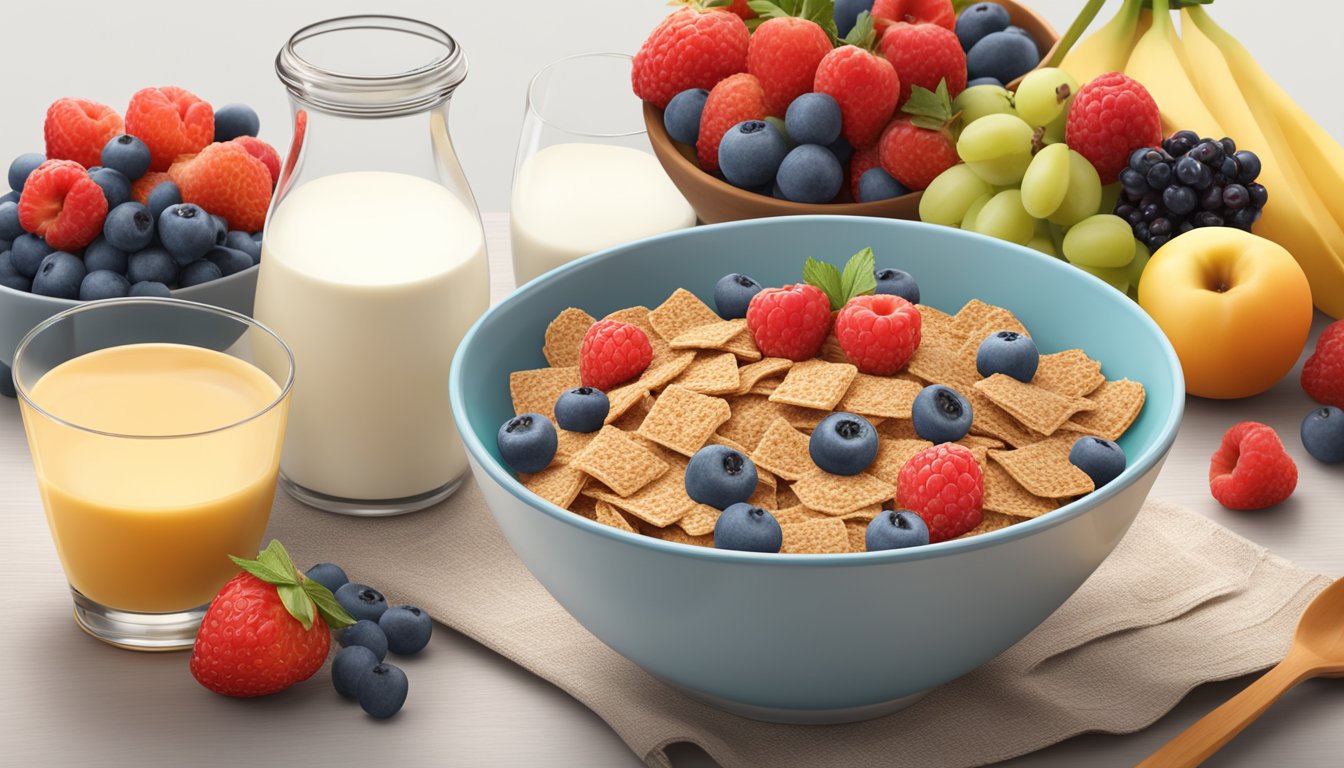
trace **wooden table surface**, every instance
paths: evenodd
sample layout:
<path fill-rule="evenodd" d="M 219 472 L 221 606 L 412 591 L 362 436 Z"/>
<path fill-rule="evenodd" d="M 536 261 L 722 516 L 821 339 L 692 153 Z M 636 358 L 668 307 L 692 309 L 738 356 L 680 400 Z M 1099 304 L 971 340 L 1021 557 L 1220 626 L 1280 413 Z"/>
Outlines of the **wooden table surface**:
<path fill-rule="evenodd" d="M 426 652 L 405 664 L 415 688 L 412 701 L 392 722 L 375 723 L 336 699 L 324 681 L 316 681 L 269 700 L 235 701 L 212 695 L 189 679 L 186 654 L 138 654 L 114 649 L 85 636 L 73 626 L 69 595 L 46 527 L 16 404 L 7 398 L 0 401 L 0 576 L 5 588 L 0 653 L 6 671 L 0 689 L 0 765 L 101 766 L 234 765 L 246 762 L 301 765 L 338 761 L 345 766 L 636 766 L 642 763 L 596 716 L 555 688 L 441 625 Z M 1327 468 L 1305 455 L 1297 436 L 1301 417 L 1312 407 L 1293 374 L 1268 394 L 1235 403 L 1190 400 L 1179 438 L 1152 493 L 1194 509 L 1307 568 L 1335 576 L 1344 574 L 1344 467 Z M 1340 764 L 1344 746 L 1344 682 L 1313 681 L 1292 692 L 1208 765 L 1306 767 Z M 1259 514 L 1223 510 L 1208 496 L 1207 461 L 1227 426 L 1247 418 L 1267 422 L 1278 430 L 1301 469 L 1297 493 L 1281 507 Z M 1202 686 L 1152 728 L 1127 736 L 1086 735 L 1009 763 L 1022 766 L 1129 766 L 1250 681 L 1241 679 Z M 485 216 L 491 259 L 493 298 L 504 296 L 511 285 L 506 215 Z M 685 745 L 672 750 L 677 768 L 714 765 L 702 751 Z M 949 725 L 949 736 L 973 723 Z"/>

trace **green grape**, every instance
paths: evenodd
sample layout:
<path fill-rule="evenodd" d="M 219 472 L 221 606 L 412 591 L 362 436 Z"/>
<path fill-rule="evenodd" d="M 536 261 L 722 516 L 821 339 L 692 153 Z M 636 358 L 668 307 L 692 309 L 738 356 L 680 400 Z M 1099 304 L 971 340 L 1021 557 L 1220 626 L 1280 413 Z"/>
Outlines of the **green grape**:
<path fill-rule="evenodd" d="M 1085 219 L 1068 229 L 1063 242 L 1063 253 L 1072 264 L 1094 268 L 1122 268 L 1131 264 L 1135 256 L 1134 238 L 1131 227 L 1127 221 L 1112 214 L 1096 214 Z"/>
<path fill-rule="evenodd" d="M 1141 277 L 1150 259 L 1150 253 L 1147 247 L 1140 241 L 1135 238 L 1135 254 L 1133 260 L 1127 267 L 1127 276 L 1131 285 L 1135 290 L 1139 286 Z"/>
<path fill-rule="evenodd" d="M 1066 120 L 1067 114 L 1061 114 L 1056 120 L 1048 124 L 1044 127 L 1041 142 L 1046 145 L 1061 144 L 1066 142 Z"/>
<path fill-rule="evenodd" d="M 962 125 L 968 125 L 986 115 L 1005 113 L 1009 114 L 1013 113 L 1013 95 L 1007 89 L 994 85 L 980 85 L 964 89 L 952 102 L 953 114 L 960 113 Z"/>
<path fill-rule="evenodd" d="M 1061 206 L 1048 218 L 1051 222 L 1066 228 L 1098 212 L 1101 200 L 1102 192 L 1099 175 L 1092 164 L 1083 156 L 1074 150 L 1069 150 L 1069 178 L 1068 191 Z"/>
<path fill-rule="evenodd" d="M 1053 257 L 1059 257 L 1055 250 L 1053 242 L 1048 237 L 1043 238 L 1034 235 L 1026 244 L 1026 246 L 1046 255 Z"/>
<path fill-rule="evenodd" d="M 1078 264 L 1074 265 L 1080 269 L 1099 278 L 1122 293 L 1128 294 L 1131 286 L 1126 268 L 1099 268 Z"/>
<path fill-rule="evenodd" d="M 920 201 L 919 212 L 921 221 L 949 226 L 958 226 L 965 216 L 970 206 L 979 198 L 992 193 L 992 188 L 965 165 L 960 163 L 949 168 L 935 178 L 924 191 Z"/>
<path fill-rule="evenodd" d="M 1016 111 L 1020 117 L 1032 126 L 1047 126 L 1066 112 L 1079 88 L 1077 82 L 1066 72 L 1060 69 L 1047 67 L 1034 70 L 1027 74 L 1019 84 L 1014 98 Z"/>
<path fill-rule="evenodd" d="M 1114 211 L 1118 202 L 1122 192 L 1122 188 L 1118 181 L 1111 184 L 1103 186 L 1099 212 L 1110 212 Z"/>
<path fill-rule="evenodd" d="M 966 126 L 957 143 L 957 150 L 960 156 L 981 179 L 994 186 L 1016 186 L 1021 180 L 1032 158 L 1032 128 L 1024 121 L 1012 114 L 994 114 L 981 118 Z"/>
<path fill-rule="evenodd" d="M 1019 244 L 1024 246 L 1032 239 L 1035 232 L 1034 220 L 1025 210 L 1022 205 L 1022 193 L 1015 189 L 1007 189 L 996 194 L 981 209 L 975 219 L 973 228 L 976 232 Z"/>
<path fill-rule="evenodd" d="M 994 192 L 989 192 L 976 199 L 968 208 L 960 224 L 961 229 L 970 231 L 974 231 L 975 223 L 980 212 L 983 208 L 994 196 Z"/>
<path fill-rule="evenodd" d="M 1069 148 L 1061 143 L 1045 147 L 1035 155 L 1022 179 L 1021 188 L 1024 208 L 1035 218 L 1044 219 L 1056 212 L 1062 204 L 1066 195 L 1070 178 Z"/>

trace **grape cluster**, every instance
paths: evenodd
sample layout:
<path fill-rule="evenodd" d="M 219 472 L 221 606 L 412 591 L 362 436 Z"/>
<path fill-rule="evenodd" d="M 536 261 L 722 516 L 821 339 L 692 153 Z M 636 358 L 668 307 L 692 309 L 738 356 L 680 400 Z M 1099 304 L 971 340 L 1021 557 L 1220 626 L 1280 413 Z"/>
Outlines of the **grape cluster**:
<path fill-rule="evenodd" d="M 1202 138 L 1192 131 L 1182 130 L 1163 141 L 1162 148 L 1141 148 L 1134 151 L 1120 177 L 1123 193 L 1117 202 L 1114 213 L 1130 223 L 1135 237 L 1154 251 L 1172 238 L 1198 227 L 1231 226 L 1250 232 L 1268 198 L 1266 187 L 1254 181 L 1261 171 L 1261 161 L 1255 153 L 1237 149 L 1234 140 Z"/>

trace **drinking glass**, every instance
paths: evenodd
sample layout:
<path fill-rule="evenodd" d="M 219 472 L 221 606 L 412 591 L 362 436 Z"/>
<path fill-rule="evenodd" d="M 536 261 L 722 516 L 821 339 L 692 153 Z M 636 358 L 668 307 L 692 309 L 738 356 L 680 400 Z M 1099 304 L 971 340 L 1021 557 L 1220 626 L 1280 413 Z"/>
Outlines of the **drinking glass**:
<path fill-rule="evenodd" d="M 116 299 L 82 304 L 38 324 L 18 345 L 13 368 L 24 424 L 51 533 L 73 596 L 75 621 L 84 631 L 112 645 L 137 650 L 189 649 L 210 600 L 238 570 L 228 555 L 251 557 L 257 552 L 271 512 L 294 367 L 288 348 L 273 332 L 243 315 L 224 309 L 174 299 Z"/>
<path fill-rule="evenodd" d="M 547 65 L 534 76 L 528 88 L 524 119 L 515 161 L 510 213 L 513 268 L 519 285 L 572 260 L 621 243 L 695 225 L 695 214 L 653 155 L 643 122 L 641 103 L 631 89 L 631 56 L 615 53 L 589 53 L 567 57 Z"/>

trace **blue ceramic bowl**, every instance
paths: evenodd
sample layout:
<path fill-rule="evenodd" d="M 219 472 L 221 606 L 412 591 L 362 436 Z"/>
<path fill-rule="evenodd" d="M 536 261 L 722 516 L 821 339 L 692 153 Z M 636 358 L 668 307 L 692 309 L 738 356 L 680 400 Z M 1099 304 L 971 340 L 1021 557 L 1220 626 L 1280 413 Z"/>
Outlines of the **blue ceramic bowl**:
<path fill-rule="evenodd" d="M 923 692 L 967 673 L 1018 642 L 1063 603 L 1106 558 L 1134 520 L 1176 435 L 1185 397 L 1178 359 L 1161 331 L 1134 303 L 1100 281 L 1062 262 L 1002 241 L 949 228 L 884 219 L 817 216 L 764 219 L 695 228 L 624 245 L 576 261 L 533 281 L 487 312 L 462 341 L 453 366 L 449 393 L 476 479 L 499 526 L 521 560 L 560 603 L 602 642 L 654 675 L 704 701 L 746 717 L 785 722 L 841 722 L 879 716 L 906 705 Z M 917 277 L 925 303 L 952 312 L 972 297 L 1012 309 L 1032 333 L 1043 353 L 1079 346 L 1101 362 L 1107 377 L 1140 380 L 1148 390 L 1145 409 L 1121 442 L 1130 460 L 1124 475 L 1100 490 L 1045 516 L 981 536 L 905 550 L 835 555 L 770 555 L 697 548 L 627 533 L 562 510 L 530 494 L 500 462 L 494 442 L 498 425 L 512 415 L 507 381 L 510 371 L 545 366 L 540 347 L 547 322 L 567 306 L 581 307 L 596 317 L 632 305 L 656 306 L 680 285 L 711 302 L 714 283 L 729 270 L 750 274 L 767 286 L 797 282 L 806 256 L 841 262 L 865 246 L 874 247 L 878 265 L 904 268 Z"/>

